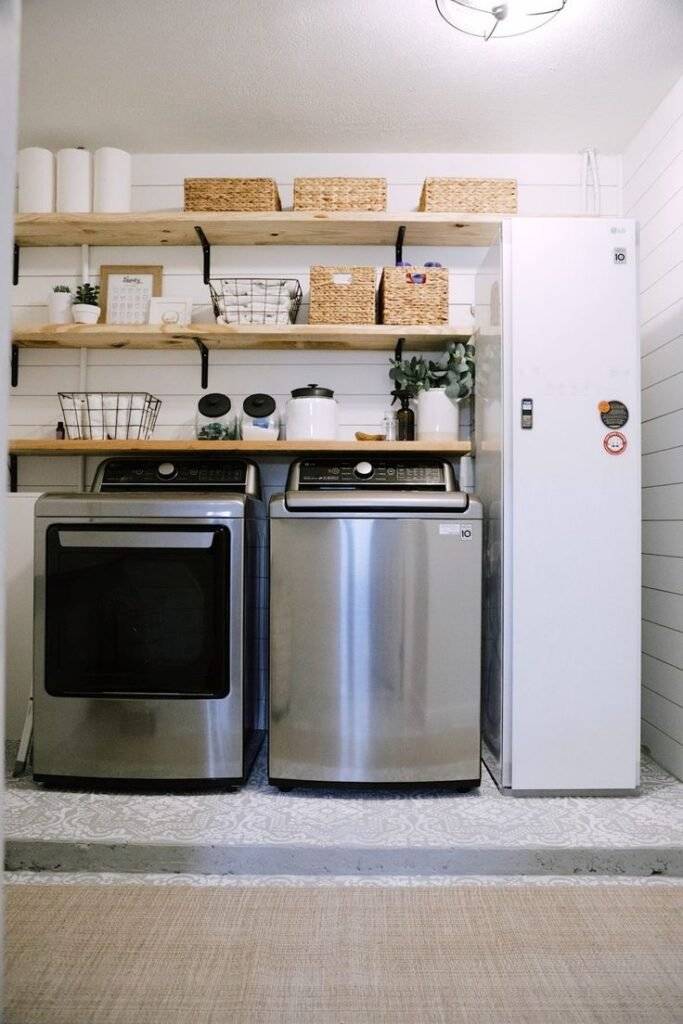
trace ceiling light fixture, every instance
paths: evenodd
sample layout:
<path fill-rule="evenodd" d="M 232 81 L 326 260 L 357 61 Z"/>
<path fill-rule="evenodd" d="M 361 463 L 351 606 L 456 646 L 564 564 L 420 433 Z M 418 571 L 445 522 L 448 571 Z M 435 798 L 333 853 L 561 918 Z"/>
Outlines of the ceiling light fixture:
<path fill-rule="evenodd" d="M 487 41 L 493 37 L 499 38 L 523 35 L 545 25 L 565 8 L 567 0 L 513 0 L 487 3 L 483 0 L 435 0 L 437 11 L 446 23 L 465 34 L 481 38 Z"/>

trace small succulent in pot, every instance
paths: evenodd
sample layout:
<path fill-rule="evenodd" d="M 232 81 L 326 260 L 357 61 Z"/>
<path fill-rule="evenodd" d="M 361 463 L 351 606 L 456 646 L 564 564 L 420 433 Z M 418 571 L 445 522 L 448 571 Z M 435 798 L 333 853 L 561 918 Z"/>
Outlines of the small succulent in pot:
<path fill-rule="evenodd" d="M 76 301 L 73 307 L 74 319 L 76 323 L 87 324 L 96 324 L 99 318 L 100 312 L 99 303 L 99 286 L 93 286 L 87 282 L 77 288 L 76 295 Z"/>
<path fill-rule="evenodd" d="M 50 324 L 67 324 L 73 322 L 72 305 L 72 297 L 69 285 L 60 284 L 54 286 L 48 297 L 48 318 Z"/>

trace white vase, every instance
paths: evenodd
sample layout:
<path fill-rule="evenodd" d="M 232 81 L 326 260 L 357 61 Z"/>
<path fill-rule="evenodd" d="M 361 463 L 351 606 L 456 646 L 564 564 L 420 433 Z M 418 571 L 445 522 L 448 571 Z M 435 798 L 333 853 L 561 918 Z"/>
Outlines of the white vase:
<path fill-rule="evenodd" d="M 73 313 L 74 321 L 79 324 L 97 324 L 100 314 L 100 307 L 88 304 L 78 303 L 73 305 Z"/>
<path fill-rule="evenodd" d="M 417 403 L 417 440 L 422 441 L 436 441 L 457 440 L 459 435 L 459 412 L 457 404 L 450 399 L 443 388 L 433 388 L 428 390 L 423 390 L 419 392 Z"/>
<path fill-rule="evenodd" d="M 68 324 L 73 322 L 72 305 L 72 297 L 71 293 L 65 292 L 50 292 L 48 300 L 48 322 L 51 324 Z"/>

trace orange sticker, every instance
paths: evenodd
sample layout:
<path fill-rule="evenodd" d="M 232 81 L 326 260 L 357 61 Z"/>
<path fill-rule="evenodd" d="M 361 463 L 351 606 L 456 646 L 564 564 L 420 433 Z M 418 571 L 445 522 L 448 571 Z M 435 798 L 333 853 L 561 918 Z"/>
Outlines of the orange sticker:
<path fill-rule="evenodd" d="M 598 403 L 598 411 L 601 413 L 608 413 L 610 410 L 610 401 L 602 401 Z"/>

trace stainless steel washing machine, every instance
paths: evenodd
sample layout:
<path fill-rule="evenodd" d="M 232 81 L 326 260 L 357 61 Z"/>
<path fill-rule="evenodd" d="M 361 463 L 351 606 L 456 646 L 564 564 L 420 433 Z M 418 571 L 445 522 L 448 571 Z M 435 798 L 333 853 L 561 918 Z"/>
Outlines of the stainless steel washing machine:
<path fill-rule="evenodd" d="M 353 459 L 310 459 L 293 464 L 285 494 L 270 500 L 271 598 L 269 778 L 283 789 L 297 783 L 410 784 L 441 782 L 468 789 L 480 782 L 480 655 L 482 551 L 482 510 L 479 500 L 457 490 L 452 467 L 447 461 L 407 458 L 372 458 L 359 462 Z"/>
<path fill-rule="evenodd" d="M 260 738 L 255 721 L 257 696 L 265 670 L 267 531 L 256 466 L 243 460 L 197 456 L 161 460 L 147 457 L 109 459 L 100 466 L 91 494 L 46 494 L 36 504 L 35 585 L 34 776 L 38 781 L 86 779 L 145 782 L 238 784 L 246 778 Z"/>

